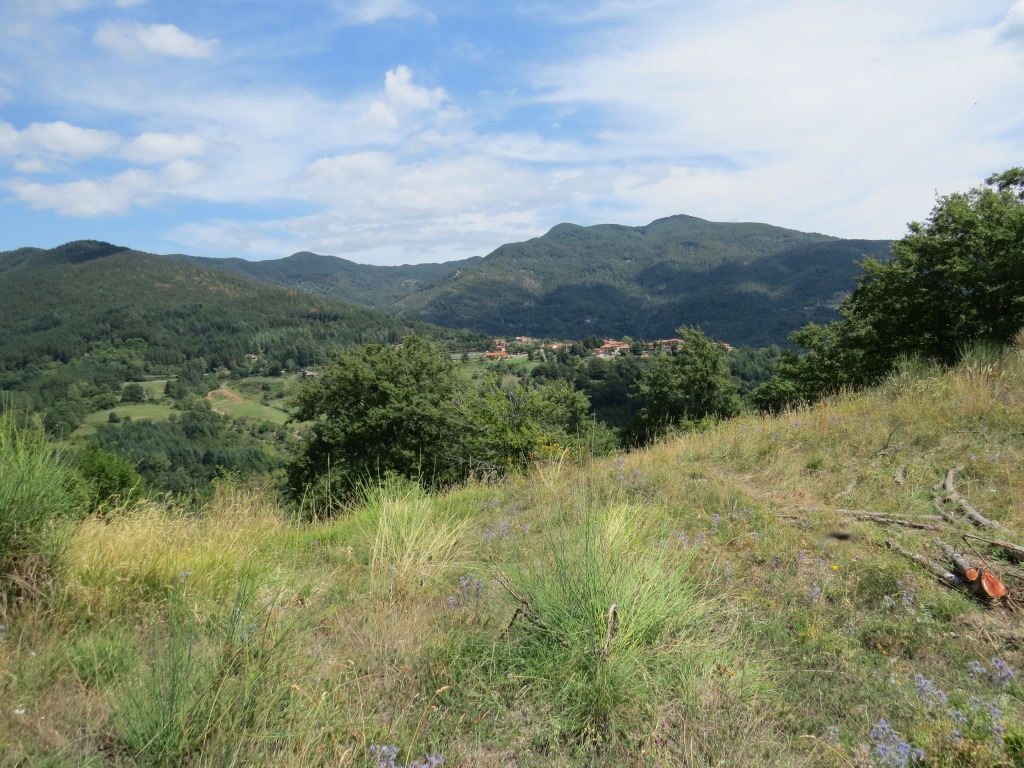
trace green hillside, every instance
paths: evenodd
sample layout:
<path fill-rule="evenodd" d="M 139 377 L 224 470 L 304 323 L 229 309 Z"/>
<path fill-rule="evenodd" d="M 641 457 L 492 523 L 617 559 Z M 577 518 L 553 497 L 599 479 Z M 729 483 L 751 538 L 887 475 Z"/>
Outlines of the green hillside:
<path fill-rule="evenodd" d="M 837 318 L 833 308 L 852 287 L 864 256 L 886 259 L 889 241 L 846 240 L 759 224 L 714 223 L 687 216 L 673 216 L 643 227 L 558 225 L 542 237 L 500 247 L 481 261 L 397 302 L 397 311 L 403 316 L 495 334 L 523 334 L 542 337 L 581 338 L 591 335 L 617 337 L 666 338 L 680 325 L 699 325 L 709 334 L 734 344 L 757 346 L 783 342 L 791 331 L 809 322 L 828 322 Z"/>
<path fill-rule="evenodd" d="M 465 338 L 462 334 L 390 316 L 368 308 L 267 284 L 242 276 L 94 241 L 78 241 L 49 250 L 27 248 L 0 254 L 0 387 L 6 400 L 27 410 L 45 411 L 47 427 L 55 433 L 73 431 L 88 413 L 112 407 L 120 395 L 122 382 L 178 373 L 180 366 L 191 364 L 193 384 L 206 372 L 278 374 L 281 370 L 323 364 L 342 346 L 367 343 L 395 343 L 411 332 L 438 338 Z"/>
<path fill-rule="evenodd" d="M 299 252 L 283 259 L 260 261 L 251 261 L 235 258 L 220 259 L 177 255 L 170 257 L 205 267 L 210 267 L 245 275 L 261 281 L 361 305 L 385 309 L 410 293 L 423 289 L 461 269 L 480 262 L 480 257 L 437 264 L 406 265 L 389 267 L 359 264 L 337 257 L 305 252 Z"/>
<path fill-rule="evenodd" d="M 0 370 L 28 359 L 47 359 L 65 362 L 86 354 L 89 343 L 106 339 L 139 339 L 145 342 L 144 362 L 154 365 L 174 365 L 201 355 L 212 363 L 234 368 L 243 363 L 248 353 L 260 353 L 304 365 L 326 360 L 330 350 L 342 344 L 397 341 L 413 330 L 435 336 L 452 335 L 438 329 L 323 297 L 267 285 L 251 279 L 95 241 L 80 241 L 49 250 L 27 249 L 0 254 Z"/>

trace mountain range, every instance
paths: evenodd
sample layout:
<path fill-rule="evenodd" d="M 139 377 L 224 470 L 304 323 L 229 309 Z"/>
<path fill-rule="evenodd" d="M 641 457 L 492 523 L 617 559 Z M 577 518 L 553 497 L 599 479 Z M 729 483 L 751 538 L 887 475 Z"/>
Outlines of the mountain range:
<path fill-rule="evenodd" d="M 851 289 L 863 258 L 887 259 L 889 240 L 850 240 L 753 223 L 718 223 L 680 214 L 642 226 L 558 224 L 542 237 L 502 246 L 486 256 L 448 263 L 389 267 L 361 265 L 340 258 L 301 252 L 283 259 L 257 262 L 177 256 L 191 262 L 246 275 L 255 279 L 377 308 L 403 318 L 494 335 L 525 335 L 554 338 L 615 337 L 662 338 L 672 336 L 679 325 L 699 325 L 710 335 L 737 345 L 760 346 L 784 342 L 791 332 L 809 322 L 827 323 L 837 318 L 835 308 Z"/>
<path fill-rule="evenodd" d="M 666 338 L 682 325 L 696 325 L 712 336 L 738 346 L 783 343 L 791 331 L 807 323 L 835 320 L 835 307 L 853 287 L 863 257 L 887 259 L 889 241 L 849 240 L 754 223 L 716 223 L 680 214 L 640 227 L 560 224 L 541 237 L 502 246 L 486 256 L 444 263 L 387 267 L 357 264 L 338 257 L 302 252 L 281 259 L 255 262 L 234 258 L 207 258 L 176 254 L 163 257 L 97 241 L 77 241 L 53 249 L 23 248 L 0 255 L 0 361 L 73 358 L 98 338 L 144 338 L 155 358 L 173 361 L 185 355 L 238 356 L 267 344 L 288 348 L 284 359 L 309 359 L 323 344 L 392 339 L 417 329 L 434 336 L 447 334 L 435 325 L 485 334 L 562 338 L 607 337 Z"/>

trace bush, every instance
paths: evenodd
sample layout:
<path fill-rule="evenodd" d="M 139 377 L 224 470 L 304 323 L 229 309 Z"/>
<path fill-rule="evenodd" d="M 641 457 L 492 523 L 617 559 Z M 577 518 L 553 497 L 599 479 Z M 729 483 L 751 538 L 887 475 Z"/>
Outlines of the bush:
<path fill-rule="evenodd" d="M 13 414 L 0 415 L 0 601 L 4 601 L 14 593 L 23 593 L 31 589 L 37 579 L 49 573 L 59 545 L 53 530 L 53 522 L 82 513 L 86 499 L 82 481 L 56 446 L 48 442 L 42 431 L 19 423 Z"/>
<path fill-rule="evenodd" d="M 137 500 L 141 493 L 144 483 L 142 478 L 128 461 L 103 451 L 94 443 L 89 443 L 76 457 L 77 466 L 90 491 L 90 506 L 94 509 L 108 502 L 129 502 Z"/>

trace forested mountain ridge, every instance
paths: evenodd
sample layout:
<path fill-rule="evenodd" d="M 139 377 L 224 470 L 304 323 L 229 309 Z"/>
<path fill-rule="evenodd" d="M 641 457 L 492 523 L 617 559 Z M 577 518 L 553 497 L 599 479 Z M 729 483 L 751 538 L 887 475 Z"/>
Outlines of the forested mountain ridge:
<path fill-rule="evenodd" d="M 353 303 L 384 310 L 408 294 L 427 287 L 461 269 L 482 261 L 481 256 L 458 261 L 396 266 L 381 266 L 360 264 L 338 257 L 303 251 L 281 259 L 261 261 L 249 261 L 238 258 L 210 258 L 174 254 L 168 257 L 208 268 L 214 268 L 244 275 L 265 282 Z"/>
<path fill-rule="evenodd" d="M 266 284 L 242 276 L 94 241 L 77 241 L 50 250 L 24 249 L 0 255 L 0 370 L 22 362 L 54 360 L 65 363 L 86 353 L 90 343 L 100 340 L 138 339 L 146 343 L 145 361 L 155 365 L 175 365 L 201 355 L 212 365 L 234 366 L 253 353 L 304 365 L 326 358 L 325 347 L 349 343 L 397 341 L 413 330 L 428 331 L 422 324 L 394 318 L 369 309 Z"/>
<path fill-rule="evenodd" d="M 579 338 L 590 335 L 653 338 L 671 336 L 680 324 L 698 325 L 711 335 L 735 344 L 762 345 L 783 342 L 791 331 L 809 322 L 828 322 L 837 318 L 834 308 L 852 288 L 864 256 L 886 260 L 890 241 L 849 240 L 752 223 L 717 223 L 682 215 L 657 220 L 644 227 L 560 224 L 540 238 L 502 246 L 480 261 L 400 300 L 395 307 L 400 315 L 486 333 Z"/>

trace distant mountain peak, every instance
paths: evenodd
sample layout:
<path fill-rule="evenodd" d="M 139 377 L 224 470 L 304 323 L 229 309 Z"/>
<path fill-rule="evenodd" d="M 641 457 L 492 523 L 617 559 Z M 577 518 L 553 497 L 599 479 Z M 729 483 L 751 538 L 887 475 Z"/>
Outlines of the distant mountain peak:
<path fill-rule="evenodd" d="M 82 263 L 131 250 L 127 247 L 115 245 L 107 242 L 94 240 L 78 240 L 66 243 L 49 251 L 52 261 L 60 261 L 75 264 Z"/>

